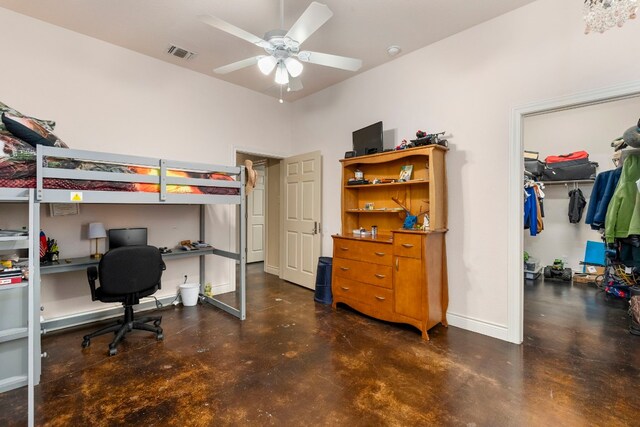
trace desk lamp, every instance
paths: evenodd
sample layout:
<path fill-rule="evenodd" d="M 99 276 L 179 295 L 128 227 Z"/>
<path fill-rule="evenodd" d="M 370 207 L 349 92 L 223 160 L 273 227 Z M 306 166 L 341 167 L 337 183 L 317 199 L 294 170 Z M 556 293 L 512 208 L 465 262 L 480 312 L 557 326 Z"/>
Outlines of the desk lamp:
<path fill-rule="evenodd" d="M 89 239 L 95 239 L 96 243 L 95 244 L 95 253 L 91 254 L 91 258 L 100 259 L 102 255 L 98 249 L 98 243 L 99 239 L 107 237 L 105 229 L 103 223 L 89 223 L 88 235 Z"/>

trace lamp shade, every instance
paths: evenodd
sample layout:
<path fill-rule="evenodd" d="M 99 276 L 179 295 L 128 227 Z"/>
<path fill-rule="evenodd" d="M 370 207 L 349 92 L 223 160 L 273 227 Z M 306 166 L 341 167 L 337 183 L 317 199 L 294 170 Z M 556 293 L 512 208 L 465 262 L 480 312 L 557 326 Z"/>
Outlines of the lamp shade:
<path fill-rule="evenodd" d="M 91 223 L 89 224 L 88 233 L 88 239 L 107 238 L 106 231 L 103 224 L 101 223 Z"/>
<path fill-rule="evenodd" d="M 276 69 L 275 81 L 276 83 L 281 85 L 288 84 L 289 82 L 289 76 L 287 70 L 285 66 L 281 61 Z"/>
<path fill-rule="evenodd" d="M 284 62 L 287 69 L 290 75 L 295 78 L 299 76 L 302 72 L 303 68 L 303 64 L 294 58 L 290 57 L 286 58 Z"/>
<path fill-rule="evenodd" d="M 269 75 L 273 70 L 277 64 L 278 61 L 272 56 L 268 55 L 270 56 L 265 56 L 261 57 L 258 61 L 258 66 L 261 72 L 265 75 Z"/>

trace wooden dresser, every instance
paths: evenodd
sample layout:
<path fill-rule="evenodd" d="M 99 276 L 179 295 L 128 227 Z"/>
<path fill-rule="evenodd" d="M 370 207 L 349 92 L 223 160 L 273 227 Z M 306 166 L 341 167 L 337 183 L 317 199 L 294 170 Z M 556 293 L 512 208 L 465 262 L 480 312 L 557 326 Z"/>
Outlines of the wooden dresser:
<path fill-rule="evenodd" d="M 333 307 L 343 303 L 365 314 L 383 320 L 413 325 L 421 331 L 423 339 L 428 339 L 428 330 L 440 322 L 446 326 L 446 313 L 448 302 L 445 235 L 446 215 L 444 153 L 443 147 L 431 146 L 342 160 L 343 165 L 342 212 L 342 234 L 333 236 L 333 257 L 332 280 Z M 431 222 L 430 230 L 420 231 L 402 229 L 405 214 L 396 210 L 397 206 L 390 197 L 398 199 L 414 214 L 428 211 Z M 413 165 L 412 180 L 381 184 L 347 185 L 348 180 L 353 177 L 356 170 L 363 172 L 365 179 L 396 179 L 403 165 Z M 373 224 L 378 226 L 378 236 L 361 236 L 352 232 L 362 226 L 369 232 Z"/>

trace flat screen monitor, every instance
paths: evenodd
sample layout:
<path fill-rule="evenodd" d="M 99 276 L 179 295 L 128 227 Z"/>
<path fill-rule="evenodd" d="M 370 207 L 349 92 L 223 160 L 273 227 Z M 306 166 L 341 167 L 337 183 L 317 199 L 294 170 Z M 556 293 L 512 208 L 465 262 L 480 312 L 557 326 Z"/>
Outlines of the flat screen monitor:
<path fill-rule="evenodd" d="M 356 156 L 360 156 L 370 154 L 379 153 L 383 152 L 383 122 L 378 122 L 353 132 L 353 150 L 356 152 Z"/>
<path fill-rule="evenodd" d="M 109 250 L 119 247 L 124 246 L 147 245 L 147 228 L 124 228 L 120 229 L 110 229 L 108 233 L 109 241 Z"/>

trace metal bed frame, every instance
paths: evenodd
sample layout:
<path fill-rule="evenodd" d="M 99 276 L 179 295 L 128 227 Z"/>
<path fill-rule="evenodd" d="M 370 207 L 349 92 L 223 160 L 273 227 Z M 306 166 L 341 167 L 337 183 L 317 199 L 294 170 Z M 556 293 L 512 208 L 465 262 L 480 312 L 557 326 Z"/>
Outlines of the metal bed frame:
<path fill-rule="evenodd" d="M 246 187 L 245 166 L 227 166 L 169 160 L 165 159 L 61 148 L 38 145 L 36 156 L 36 187 L 29 201 L 29 212 L 34 218 L 30 224 L 39 224 L 40 203 L 142 204 L 183 204 L 200 205 L 199 238 L 205 240 L 205 205 L 214 204 L 240 205 L 239 224 L 235 224 L 240 236 L 238 253 L 215 248 L 200 255 L 200 282 L 205 283 L 205 255 L 212 254 L 240 262 L 239 281 L 236 276 L 236 288 L 239 304 L 237 308 L 215 298 L 201 295 L 202 300 L 242 320 L 246 320 Z M 39 383 L 40 371 L 40 357 L 35 357 L 40 351 L 39 313 L 34 309 L 39 306 L 39 295 L 40 273 L 39 262 L 30 262 L 31 285 L 29 291 L 30 307 L 29 340 L 28 425 L 33 426 L 35 412 L 33 400 L 33 387 Z M 157 184 L 160 188 L 157 193 L 113 191 L 95 191 L 64 189 L 46 189 L 43 184 L 45 178 L 78 180 Z M 44 161 L 49 158 L 112 163 L 157 168 L 159 175 L 79 170 L 48 167 Z M 238 189 L 238 194 L 228 195 L 171 193 L 167 191 L 167 185 L 186 185 L 202 187 L 221 187 Z M 167 175 L 168 170 L 176 170 L 219 173 L 237 177 L 235 181 L 177 177 Z M 31 192 L 27 189 L 2 188 L 0 192 L 0 200 L 8 200 Z M 39 245 L 39 233 L 32 233 L 31 258 L 37 257 Z"/>

